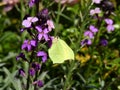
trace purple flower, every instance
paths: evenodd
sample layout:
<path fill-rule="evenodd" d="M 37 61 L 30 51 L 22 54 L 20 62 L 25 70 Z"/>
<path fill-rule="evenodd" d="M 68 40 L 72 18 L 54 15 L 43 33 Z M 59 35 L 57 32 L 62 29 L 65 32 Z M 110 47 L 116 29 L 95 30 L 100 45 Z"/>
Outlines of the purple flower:
<path fill-rule="evenodd" d="M 2 0 L 2 4 L 5 5 L 4 10 L 6 12 L 10 11 L 11 10 L 12 10 L 15 5 L 15 4 L 19 3 L 19 0 Z"/>
<path fill-rule="evenodd" d="M 105 39 L 101 39 L 100 41 L 100 45 L 105 46 L 109 45 L 108 44 L 108 41 Z"/>
<path fill-rule="evenodd" d="M 35 48 L 37 44 L 36 40 L 32 40 L 28 41 L 30 40 L 25 40 L 24 43 L 23 42 L 21 49 L 22 47 L 22 51 L 23 50 L 31 51 L 34 46 Z"/>
<path fill-rule="evenodd" d="M 36 86 L 43 87 L 43 82 L 40 80 L 35 81 L 33 82 L 34 86 L 36 84 L 38 85 Z"/>
<path fill-rule="evenodd" d="M 113 24 L 113 20 L 111 19 L 105 19 L 106 24 L 112 25 Z"/>
<path fill-rule="evenodd" d="M 35 74 L 36 73 L 34 68 L 30 68 L 29 73 L 31 76 L 34 76 Z"/>
<path fill-rule="evenodd" d="M 101 0 L 92 0 L 92 2 L 96 4 L 100 4 Z"/>
<path fill-rule="evenodd" d="M 86 36 L 90 38 L 94 38 L 94 36 L 92 32 L 88 30 L 84 32 L 84 36 Z"/>
<path fill-rule="evenodd" d="M 43 82 L 40 80 L 38 80 L 37 84 L 39 87 L 43 87 Z"/>
<path fill-rule="evenodd" d="M 43 51 L 39 51 L 37 54 L 38 57 L 42 57 L 42 62 L 45 63 L 47 59 L 47 53 Z"/>
<path fill-rule="evenodd" d="M 98 30 L 95 26 L 91 25 L 89 27 L 90 31 L 92 31 L 94 33 L 98 32 Z"/>
<path fill-rule="evenodd" d="M 82 46 L 87 45 L 91 45 L 92 43 L 93 42 L 89 39 L 85 39 L 81 41 L 81 44 Z"/>
<path fill-rule="evenodd" d="M 54 38 L 55 37 L 51 36 L 50 35 L 48 43 L 49 49 L 52 45 L 52 42 Z"/>
<path fill-rule="evenodd" d="M 38 36 L 38 40 L 42 40 L 40 39 L 44 38 L 46 42 L 47 41 L 49 40 L 48 36 L 48 32 L 49 32 L 47 28 L 46 27 L 43 31 L 42 28 L 40 26 L 36 26 L 37 31 L 39 32 Z"/>
<path fill-rule="evenodd" d="M 41 67 L 39 63 L 35 62 L 33 64 L 32 62 L 32 66 L 36 71 L 40 70 Z"/>
<path fill-rule="evenodd" d="M 46 23 L 49 18 L 48 12 L 49 14 L 48 9 L 44 8 L 46 9 L 42 9 L 41 12 L 39 12 L 37 16 L 42 20 L 42 23 Z"/>
<path fill-rule="evenodd" d="M 23 76 L 24 78 L 26 76 L 25 71 L 23 69 L 19 69 L 19 75 Z"/>
<path fill-rule="evenodd" d="M 109 34 L 111 31 L 114 31 L 113 20 L 111 19 L 105 19 L 105 21 L 107 25 L 107 27 L 106 27 Z"/>
<path fill-rule="evenodd" d="M 55 28 L 53 22 L 54 21 L 48 20 L 47 19 L 48 30 L 50 31 Z"/>
<path fill-rule="evenodd" d="M 90 15 L 98 14 L 102 12 L 101 11 L 100 8 L 96 7 L 95 9 L 91 9 L 90 11 Z"/>
<path fill-rule="evenodd" d="M 27 28 L 30 28 L 32 24 L 33 23 L 38 21 L 38 18 L 36 17 L 27 17 L 27 19 L 23 20 L 22 25 Z"/>
<path fill-rule="evenodd" d="M 30 0 L 29 3 L 29 7 L 32 7 L 36 4 L 34 3 L 38 3 L 38 0 Z"/>
<path fill-rule="evenodd" d="M 20 53 L 16 58 L 16 60 L 19 60 L 21 58 L 24 60 L 28 60 L 24 57 L 26 56 L 22 53 Z"/>
<path fill-rule="evenodd" d="M 107 30 L 109 34 L 111 31 L 114 31 L 114 26 L 112 25 L 107 25 Z"/>

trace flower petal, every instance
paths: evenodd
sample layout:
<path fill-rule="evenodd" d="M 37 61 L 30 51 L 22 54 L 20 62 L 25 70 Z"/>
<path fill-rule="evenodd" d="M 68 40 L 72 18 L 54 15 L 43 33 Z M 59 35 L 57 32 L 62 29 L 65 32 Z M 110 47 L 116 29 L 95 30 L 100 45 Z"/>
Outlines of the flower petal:
<path fill-rule="evenodd" d="M 39 51 L 37 54 L 37 56 L 47 56 L 47 54 L 43 51 Z"/>
<path fill-rule="evenodd" d="M 93 10 L 90 10 L 90 15 L 94 15 L 95 14 L 95 10 L 91 9 Z"/>
<path fill-rule="evenodd" d="M 105 22 L 108 24 L 112 25 L 113 24 L 113 20 L 111 19 L 105 19 Z"/>
<path fill-rule="evenodd" d="M 114 26 L 112 25 L 108 25 L 107 28 L 108 33 L 109 32 L 114 31 Z"/>
<path fill-rule="evenodd" d="M 50 40 L 49 39 L 47 34 L 44 34 L 43 36 L 45 40 L 46 41 Z"/>
<path fill-rule="evenodd" d="M 33 17 L 31 21 L 32 22 L 37 22 L 38 20 L 38 18 L 37 17 Z"/>
<path fill-rule="evenodd" d="M 31 27 L 31 22 L 30 22 L 27 20 L 23 20 L 22 25 L 26 27 L 27 28 Z"/>
<path fill-rule="evenodd" d="M 41 40 L 43 35 L 42 34 L 38 34 L 38 40 Z"/>
<path fill-rule="evenodd" d="M 47 23 L 49 31 L 50 31 L 55 28 L 52 20 L 47 20 Z"/>
<path fill-rule="evenodd" d="M 45 63 L 47 59 L 47 56 L 43 56 L 42 58 L 42 62 Z"/>
<path fill-rule="evenodd" d="M 36 45 L 36 41 L 35 40 L 31 40 L 30 43 L 31 45 L 35 47 Z"/>
<path fill-rule="evenodd" d="M 42 32 L 42 28 L 39 26 L 34 27 L 36 28 L 38 32 Z"/>
<path fill-rule="evenodd" d="M 30 51 L 31 51 L 32 48 L 31 45 L 28 44 L 27 46 L 27 50 Z"/>

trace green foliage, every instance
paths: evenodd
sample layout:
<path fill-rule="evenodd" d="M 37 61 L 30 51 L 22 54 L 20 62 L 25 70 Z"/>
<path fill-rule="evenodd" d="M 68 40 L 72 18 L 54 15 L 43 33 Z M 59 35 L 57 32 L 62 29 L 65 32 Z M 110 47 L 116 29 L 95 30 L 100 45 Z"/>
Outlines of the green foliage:
<path fill-rule="evenodd" d="M 48 51 L 49 56 L 47 57 L 49 58 L 46 64 L 41 67 L 41 75 L 37 78 L 44 81 L 44 86 L 38 89 L 41 90 L 96 90 L 120 90 L 120 34 L 120 5 L 119 0 L 112 0 L 115 6 L 115 10 L 110 16 L 114 22 L 115 31 L 111 33 L 107 33 L 105 26 L 105 22 L 103 21 L 99 29 L 100 33 L 95 36 L 94 43 L 90 46 L 81 47 L 80 43 L 84 36 L 84 31 L 88 29 L 89 25 L 93 24 L 94 25 L 96 24 L 96 20 L 93 20 L 89 14 L 90 9 L 93 9 L 95 6 L 91 4 L 91 0 L 80 0 L 76 5 L 61 4 L 55 3 L 54 0 L 40 0 L 40 10 L 47 7 L 49 9 L 49 13 L 51 17 L 54 21 L 55 26 L 55 30 L 50 34 L 56 37 L 61 37 L 59 38 L 55 38 L 51 47 Z M 30 37 L 25 31 L 21 36 L 20 29 L 22 20 L 29 11 L 31 15 L 35 15 L 35 7 L 32 9 L 28 8 L 26 3 L 24 0 L 20 0 L 20 3 L 16 4 L 16 5 L 11 11 L 7 12 L 3 12 L 4 6 L 0 6 L 0 43 L 0 90 L 24 90 L 25 84 L 27 81 L 26 77 L 18 77 L 18 69 L 25 67 L 25 72 L 27 72 L 28 65 L 21 60 L 18 63 L 15 59 L 19 52 L 20 53 L 21 44 L 23 43 L 23 40 Z M 109 44 L 105 47 L 98 45 L 101 37 L 107 38 Z M 34 89 L 31 83 L 31 90 L 35 90 Z M 45 47 L 45 48 L 47 52 L 47 47 Z M 58 62 L 60 64 L 54 64 Z M 102 12 L 101 16 L 104 14 Z"/>

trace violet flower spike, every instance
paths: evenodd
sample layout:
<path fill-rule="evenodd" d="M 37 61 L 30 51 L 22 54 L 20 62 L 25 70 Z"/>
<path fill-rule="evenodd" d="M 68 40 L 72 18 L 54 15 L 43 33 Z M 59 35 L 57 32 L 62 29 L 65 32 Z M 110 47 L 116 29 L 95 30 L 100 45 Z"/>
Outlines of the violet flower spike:
<path fill-rule="evenodd" d="M 38 18 L 36 17 L 27 17 L 27 19 L 23 20 L 22 25 L 27 28 L 30 28 L 32 24 L 33 23 L 38 21 Z"/>
<path fill-rule="evenodd" d="M 37 54 L 38 57 L 42 57 L 42 62 L 45 63 L 47 59 L 47 53 L 43 51 L 39 51 Z"/>
<path fill-rule="evenodd" d="M 47 28 L 46 27 L 43 31 L 42 28 L 40 26 L 36 26 L 37 31 L 39 32 L 38 36 L 38 40 L 42 40 L 42 38 L 44 38 L 46 42 L 47 41 L 49 40 L 48 33 L 49 32 Z"/>

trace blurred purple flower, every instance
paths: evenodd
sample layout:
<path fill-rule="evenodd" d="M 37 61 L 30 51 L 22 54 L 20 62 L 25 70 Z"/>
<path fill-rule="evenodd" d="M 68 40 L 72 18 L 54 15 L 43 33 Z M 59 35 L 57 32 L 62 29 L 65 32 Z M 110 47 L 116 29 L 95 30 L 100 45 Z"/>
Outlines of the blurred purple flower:
<path fill-rule="evenodd" d="M 42 21 L 39 21 L 43 24 L 46 23 L 49 18 L 49 13 L 48 9 L 44 8 L 46 9 L 42 9 L 37 15 L 37 17 Z"/>
<path fill-rule="evenodd" d="M 19 69 L 19 75 L 23 76 L 24 78 L 26 76 L 25 71 L 23 69 Z"/>
<path fill-rule="evenodd" d="M 81 41 L 81 44 L 82 46 L 87 45 L 91 45 L 92 43 L 93 42 L 89 39 L 85 39 Z"/>
<path fill-rule="evenodd" d="M 33 7 L 36 3 L 38 3 L 39 0 L 29 0 L 29 7 Z"/>
<path fill-rule="evenodd" d="M 100 4 L 101 0 L 92 0 L 92 2 L 96 4 Z"/>
<path fill-rule="evenodd" d="M 94 33 L 98 32 L 98 30 L 95 26 L 91 25 L 89 27 L 90 31 L 92 31 Z"/>
<path fill-rule="evenodd" d="M 34 76 L 35 74 L 36 73 L 34 68 L 30 68 L 29 73 L 31 76 Z"/>
<path fill-rule="evenodd" d="M 39 51 L 38 53 L 37 51 L 37 55 L 38 57 L 42 57 L 42 62 L 45 63 L 47 59 L 47 53 L 43 51 Z"/>
<path fill-rule="evenodd" d="M 113 24 L 113 20 L 111 19 L 105 19 L 106 24 L 112 25 Z"/>
<path fill-rule="evenodd" d="M 35 62 L 33 64 L 32 62 L 32 66 L 36 71 L 40 70 L 41 67 L 39 63 Z"/>
<path fill-rule="evenodd" d="M 23 20 L 22 25 L 27 28 L 30 28 L 32 24 L 33 23 L 38 21 L 38 18 L 36 17 L 27 17 L 27 19 Z"/>
<path fill-rule="evenodd" d="M 38 40 L 42 40 L 40 39 L 44 38 L 46 42 L 47 41 L 49 40 L 48 36 L 48 32 L 49 32 L 47 28 L 46 27 L 43 31 L 42 28 L 40 26 L 36 26 L 37 31 L 39 32 L 38 36 Z"/>
<path fill-rule="evenodd" d="M 50 31 L 55 28 L 52 20 L 47 20 L 48 30 Z"/>
<path fill-rule="evenodd" d="M 22 47 L 22 51 L 23 50 L 31 51 L 34 46 L 35 48 L 37 44 L 36 40 L 32 40 L 28 41 L 30 40 L 25 40 L 24 43 L 23 42 L 21 49 Z"/>
<path fill-rule="evenodd" d="M 36 84 L 38 85 L 36 86 L 43 87 L 43 82 L 40 80 L 35 81 L 33 82 L 34 86 Z"/>
<path fill-rule="evenodd" d="M 100 41 L 100 45 L 105 46 L 109 45 L 108 44 L 108 41 L 105 39 L 101 39 Z"/>
<path fill-rule="evenodd" d="M 55 37 L 51 36 L 50 35 L 48 43 L 49 49 L 52 45 L 52 42 L 54 38 Z"/>
<path fill-rule="evenodd" d="M 43 87 L 43 82 L 40 80 L 38 80 L 37 84 L 39 87 Z"/>
<path fill-rule="evenodd" d="M 88 30 L 84 32 L 84 36 L 86 36 L 90 38 L 94 38 L 94 36 L 92 32 Z"/>
<path fill-rule="evenodd" d="M 111 19 L 105 19 L 105 21 L 107 25 L 107 27 L 106 27 L 109 34 L 111 31 L 114 31 L 113 20 Z"/>
<path fill-rule="evenodd" d="M 3 5 L 5 5 L 4 10 L 6 12 L 10 11 L 15 5 L 15 4 L 19 3 L 19 0 L 2 0 Z"/>
<path fill-rule="evenodd" d="M 107 30 L 109 34 L 111 31 L 114 31 L 114 26 L 112 25 L 107 25 Z"/>
<path fill-rule="evenodd" d="M 28 60 L 24 57 L 26 56 L 22 53 L 20 53 L 16 58 L 16 60 L 19 60 L 21 58 L 24 60 Z"/>
<path fill-rule="evenodd" d="M 91 9 L 90 11 L 90 15 L 98 14 L 102 12 L 101 11 L 100 8 L 96 7 L 95 9 Z"/>

